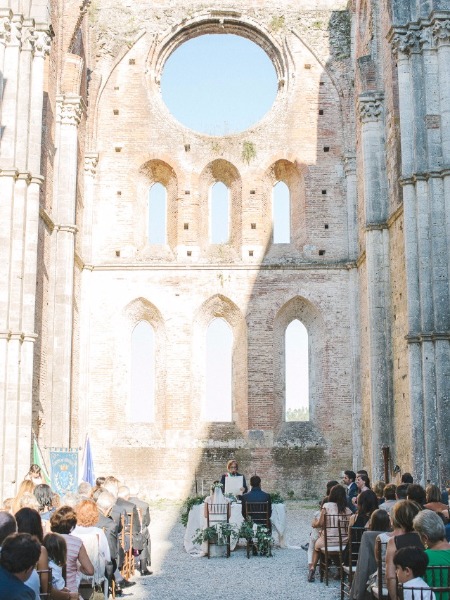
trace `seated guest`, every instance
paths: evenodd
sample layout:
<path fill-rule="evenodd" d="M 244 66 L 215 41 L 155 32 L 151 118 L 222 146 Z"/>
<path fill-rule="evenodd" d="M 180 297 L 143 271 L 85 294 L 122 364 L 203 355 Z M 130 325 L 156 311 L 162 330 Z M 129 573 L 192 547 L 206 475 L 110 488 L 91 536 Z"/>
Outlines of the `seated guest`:
<path fill-rule="evenodd" d="M 62 572 L 66 565 L 67 559 L 67 546 L 65 540 L 60 534 L 54 533 L 48 533 L 44 539 L 44 545 L 47 550 L 49 561 L 49 566 L 52 570 L 52 585 L 51 596 L 52 600 L 78 600 L 79 597 L 78 592 L 70 592 L 65 586 L 65 582 Z"/>
<path fill-rule="evenodd" d="M 261 479 L 258 475 L 253 475 L 250 480 L 251 491 L 247 493 L 242 496 L 242 513 L 243 517 L 250 516 L 255 523 L 259 523 L 263 522 L 257 515 L 253 516 L 250 510 L 247 514 L 247 503 L 259 503 L 268 502 L 268 514 L 270 519 L 272 512 L 271 502 L 271 498 L 269 494 L 261 490 Z"/>
<path fill-rule="evenodd" d="M 42 471 L 40 466 L 36 464 L 32 464 L 30 467 L 29 471 L 25 477 L 24 479 L 32 482 L 34 487 L 40 484 L 45 483 L 45 480 L 42 474 Z"/>
<path fill-rule="evenodd" d="M 308 579 L 309 583 L 315 581 L 315 571 L 320 555 L 320 549 L 325 547 L 325 541 L 323 529 L 327 515 L 336 517 L 336 522 L 333 526 L 327 527 L 327 541 L 329 546 L 337 545 L 339 538 L 339 531 L 338 522 L 346 522 L 352 513 L 347 506 L 347 500 L 346 491 L 344 487 L 340 485 L 336 485 L 331 489 L 328 502 L 323 505 L 319 520 L 318 525 L 322 530 L 318 539 L 316 542 L 313 557 L 313 562 L 312 566 L 309 570 Z M 343 543 L 347 544 L 348 538 L 345 534 L 342 538 Z"/>
<path fill-rule="evenodd" d="M 35 593 L 23 583 L 28 580 L 35 567 L 41 553 L 40 544 L 31 535 L 24 533 L 13 533 L 6 538 L 3 542 L 0 558 L 0 587 L 2 598 L 10 600 L 35 600 Z"/>
<path fill-rule="evenodd" d="M 94 573 L 94 568 L 87 554 L 86 549 L 81 539 L 73 535 L 72 532 L 77 524 L 77 519 L 76 514 L 72 508 L 68 506 L 63 506 L 54 512 L 50 519 L 51 531 L 61 534 L 65 539 L 67 547 L 66 580 L 66 585 L 70 592 L 77 592 L 81 577 L 80 572 L 91 577 Z"/>
<path fill-rule="evenodd" d="M 396 497 L 396 484 L 387 484 L 384 489 L 384 494 L 385 500 L 383 504 L 383 509 L 387 511 L 390 514 L 393 507 L 397 502 Z"/>
<path fill-rule="evenodd" d="M 32 481 L 28 480 L 21 481 L 21 483 L 12 504 L 12 514 L 15 514 L 21 507 L 22 509 L 21 503 L 22 497 L 26 494 L 33 494 L 34 490 L 34 485 Z"/>
<path fill-rule="evenodd" d="M 407 498 L 407 492 L 409 485 L 410 484 L 401 484 L 396 487 L 396 499 L 399 500 L 406 500 Z"/>
<path fill-rule="evenodd" d="M 449 507 L 442 502 L 442 496 L 438 486 L 431 484 L 426 487 L 426 503 L 424 506 L 425 509 L 431 510 L 443 516 L 447 523 L 449 519 Z"/>
<path fill-rule="evenodd" d="M 350 519 L 349 525 L 355 527 L 365 527 L 374 511 L 378 509 L 378 500 L 376 494 L 372 490 L 368 489 L 359 494 L 357 498 L 357 511 Z"/>
<path fill-rule="evenodd" d="M 426 501 L 426 494 L 424 489 L 421 485 L 417 484 L 409 484 L 407 492 L 407 499 L 416 502 L 423 508 Z"/>
<path fill-rule="evenodd" d="M 420 600 L 436 600 L 434 594 L 430 589 L 429 585 L 424 581 L 423 577 L 425 574 L 428 562 L 428 558 L 426 554 L 422 549 L 415 547 L 406 547 L 398 550 L 393 557 L 398 583 L 402 585 L 402 596 L 403 600 L 412 600 L 420 598 Z"/>
<path fill-rule="evenodd" d="M 307 550 L 308 567 L 309 571 L 312 567 L 313 561 L 313 555 L 315 543 L 320 535 L 321 530 L 319 527 L 320 510 L 321 510 L 325 502 L 328 502 L 328 498 L 331 490 L 335 485 L 339 485 L 339 482 L 333 480 L 326 483 L 326 495 L 319 504 L 319 509 L 314 514 L 313 520 L 311 526 L 312 526 L 312 530 L 310 534 L 309 543 L 301 546 L 303 550 Z"/>
<path fill-rule="evenodd" d="M 17 524 L 17 529 L 19 533 L 27 533 L 33 536 L 39 541 L 41 550 L 39 558 L 37 562 L 37 570 L 42 571 L 48 570 L 48 557 L 47 552 L 43 544 L 43 531 L 41 518 L 38 512 L 32 508 L 24 507 L 17 512 L 15 516 Z M 47 593 L 48 589 L 48 573 L 43 572 L 39 576 L 36 570 L 33 570 L 30 577 L 25 583 L 35 591 L 36 599 L 39 600 L 39 593 Z"/>
<path fill-rule="evenodd" d="M 121 486 L 119 489 L 119 496 L 132 503 L 137 507 L 140 525 L 140 533 L 142 549 L 139 554 L 139 556 L 135 559 L 141 576 L 145 576 L 152 575 L 152 571 L 147 568 L 151 563 L 150 546 L 151 548 L 150 533 L 148 528 L 150 524 L 150 518 L 149 505 L 147 503 L 136 496 L 131 497 L 129 488 L 126 486 Z"/>
<path fill-rule="evenodd" d="M 386 549 L 386 579 L 388 592 L 391 600 L 397 600 L 397 595 L 395 569 L 393 558 L 394 554 L 400 548 L 408 546 L 415 546 L 423 549 L 424 548 L 419 536 L 413 529 L 413 521 L 416 516 L 421 510 L 420 505 L 413 501 L 407 500 L 402 500 L 395 505 L 392 511 L 393 536 L 389 539 Z"/>
<path fill-rule="evenodd" d="M 406 472 L 402 475 L 401 479 L 401 483 L 409 485 L 409 484 L 413 484 L 413 478 L 411 474 L 412 473 Z"/>
<path fill-rule="evenodd" d="M 378 502 L 379 505 L 383 504 L 385 500 L 384 493 L 385 486 L 386 484 L 382 481 L 377 481 L 373 486 L 373 490 L 377 496 Z"/>
<path fill-rule="evenodd" d="M 17 524 L 14 516 L 9 513 L 4 511 L 0 511 L 0 550 L 3 543 L 3 540 L 9 535 L 13 533 L 17 532 Z"/>
<path fill-rule="evenodd" d="M 122 530 L 122 525 L 121 521 L 115 522 L 111 516 L 111 512 L 115 502 L 114 496 L 105 490 L 98 496 L 97 502 L 97 506 L 99 510 L 99 514 L 96 526 L 102 528 L 105 534 L 109 546 L 111 559 L 111 568 L 107 567 L 107 574 L 109 582 L 111 582 L 113 574 L 116 570 L 120 562 L 119 558 L 120 546 L 120 540 L 119 535 Z"/>
<path fill-rule="evenodd" d="M 91 498 L 92 490 L 93 489 L 90 483 L 83 481 L 79 484 L 77 492 L 81 500 Z"/>
<path fill-rule="evenodd" d="M 236 460 L 232 459 L 227 462 L 227 473 L 222 475 L 220 482 L 223 487 L 223 493 L 226 493 L 227 486 L 226 485 L 226 478 L 230 477 L 241 476 L 243 477 L 243 485 L 240 489 L 241 494 L 238 495 L 239 498 L 243 494 L 248 492 L 248 488 L 246 482 L 245 476 L 238 473 L 238 464 Z"/>
<path fill-rule="evenodd" d="M 71 492 L 67 492 L 61 499 L 61 506 L 68 506 L 74 509 L 76 505 L 80 502 L 80 498 L 78 494 L 78 493 Z"/>
<path fill-rule="evenodd" d="M 377 537 L 381 534 L 389 531 L 391 527 L 388 513 L 382 509 L 377 509 L 372 514 L 369 521 L 367 530 L 362 535 L 357 564 L 351 586 L 350 595 L 350 600 L 364 600 L 369 576 L 376 574 L 377 566 L 375 558 L 375 545 Z"/>
<path fill-rule="evenodd" d="M 426 549 L 426 553 L 429 560 L 429 567 L 436 566 L 445 566 L 450 568 L 450 545 L 445 538 L 445 526 L 440 516 L 435 512 L 425 509 L 418 514 L 414 519 L 414 530 L 419 534 L 420 538 Z M 448 571 L 444 581 L 436 581 L 431 569 L 425 573 L 425 580 L 433 587 L 443 587 L 448 586 Z"/>
<path fill-rule="evenodd" d="M 50 517 L 54 511 L 53 502 L 53 493 L 50 487 L 46 484 L 38 484 L 34 490 L 34 494 L 39 504 L 39 511 L 41 518 L 43 522 L 49 523 Z"/>

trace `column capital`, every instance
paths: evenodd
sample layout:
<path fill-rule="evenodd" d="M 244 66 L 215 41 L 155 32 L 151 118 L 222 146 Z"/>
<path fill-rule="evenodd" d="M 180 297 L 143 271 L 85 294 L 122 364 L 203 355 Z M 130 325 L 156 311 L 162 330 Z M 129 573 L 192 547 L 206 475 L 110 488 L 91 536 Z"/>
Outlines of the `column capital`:
<path fill-rule="evenodd" d="M 86 175 L 95 176 L 99 157 L 98 153 L 87 153 L 85 154 L 84 163 L 84 170 L 86 174 Z"/>
<path fill-rule="evenodd" d="M 422 32 L 417 29 L 412 29 L 396 28 L 393 33 L 392 38 L 391 36 L 392 51 L 395 57 L 399 59 L 408 57 L 411 53 L 420 53 L 421 49 L 420 43 Z"/>
<path fill-rule="evenodd" d="M 2 9 L 0 12 L 0 44 L 6 45 L 10 42 L 11 34 L 11 23 L 13 14 L 10 9 Z"/>
<path fill-rule="evenodd" d="M 51 30 L 35 30 L 33 36 L 34 37 L 33 44 L 34 57 L 41 58 L 45 58 L 49 54 L 52 38 L 53 36 Z"/>
<path fill-rule="evenodd" d="M 349 153 L 345 155 L 344 160 L 344 168 L 345 174 L 346 176 L 353 175 L 356 173 L 356 155 Z"/>
<path fill-rule="evenodd" d="M 450 45 L 450 19 L 439 19 L 434 22 L 432 31 L 434 40 L 436 46 L 445 45 Z"/>
<path fill-rule="evenodd" d="M 56 97 L 57 118 L 62 125 L 69 125 L 78 126 L 81 120 L 85 107 L 82 97 L 77 95 L 62 95 Z"/>
<path fill-rule="evenodd" d="M 383 112 L 383 106 L 384 94 L 380 92 L 374 92 L 372 93 L 364 93 L 359 96 L 358 101 L 358 107 L 360 120 L 362 123 L 375 122 L 381 120 Z"/>
<path fill-rule="evenodd" d="M 21 46 L 22 31 L 23 23 L 23 18 L 18 15 L 14 15 L 10 22 L 11 26 L 10 31 L 10 37 L 9 41 L 8 46 L 12 47 L 16 47 L 20 48 Z"/>

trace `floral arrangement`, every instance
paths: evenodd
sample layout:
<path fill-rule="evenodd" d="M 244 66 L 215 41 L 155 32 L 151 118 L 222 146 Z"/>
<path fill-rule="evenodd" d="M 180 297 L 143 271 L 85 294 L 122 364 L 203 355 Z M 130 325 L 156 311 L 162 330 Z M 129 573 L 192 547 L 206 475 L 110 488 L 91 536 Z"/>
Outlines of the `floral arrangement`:
<path fill-rule="evenodd" d="M 206 541 L 212 541 L 218 545 L 223 545 L 227 544 L 231 536 L 234 540 L 239 537 L 239 529 L 232 524 L 225 522 L 220 522 L 203 529 L 197 529 L 195 535 L 192 540 L 194 544 L 201 544 Z"/>
<path fill-rule="evenodd" d="M 284 499 L 279 492 L 274 492 L 269 494 L 271 499 L 272 504 L 284 504 Z"/>
<path fill-rule="evenodd" d="M 260 556 L 264 556 L 269 557 L 273 556 L 272 552 L 273 540 L 270 530 L 265 526 L 254 523 L 249 516 L 241 525 L 239 529 L 238 537 L 246 539 L 249 542 L 253 541 Z"/>
<path fill-rule="evenodd" d="M 235 495 L 231 493 L 228 493 L 224 494 L 224 496 L 229 499 L 231 503 L 236 503 L 237 501 L 237 499 Z"/>
<path fill-rule="evenodd" d="M 202 504 L 206 496 L 200 495 L 196 495 L 198 496 L 189 497 L 185 500 L 181 508 L 181 515 L 180 520 L 184 527 L 186 527 L 188 522 L 189 513 L 191 509 L 194 505 Z"/>
<path fill-rule="evenodd" d="M 214 490 L 218 488 L 223 488 L 223 484 L 219 482 L 214 482 L 211 486 L 211 490 Z"/>

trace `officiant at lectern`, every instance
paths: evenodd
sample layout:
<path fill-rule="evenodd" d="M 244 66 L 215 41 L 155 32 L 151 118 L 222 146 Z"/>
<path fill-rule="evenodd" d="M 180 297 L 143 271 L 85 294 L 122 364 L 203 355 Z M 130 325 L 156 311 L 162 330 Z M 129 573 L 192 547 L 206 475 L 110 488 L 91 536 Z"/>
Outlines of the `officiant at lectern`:
<path fill-rule="evenodd" d="M 221 479 L 222 489 L 224 493 L 233 493 L 240 499 L 242 495 L 248 491 L 245 476 L 238 473 L 238 464 L 236 460 L 232 459 L 227 462 L 227 474 L 222 475 Z M 242 478 L 242 483 L 239 488 L 236 489 L 235 481 L 233 481 L 233 478 L 238 478 Z"/>

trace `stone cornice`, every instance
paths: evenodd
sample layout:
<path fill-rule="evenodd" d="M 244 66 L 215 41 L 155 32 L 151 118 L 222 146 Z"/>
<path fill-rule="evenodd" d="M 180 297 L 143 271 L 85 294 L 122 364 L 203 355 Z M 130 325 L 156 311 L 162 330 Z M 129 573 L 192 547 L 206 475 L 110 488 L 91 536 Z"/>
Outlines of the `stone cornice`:
<path fill-rule="evenodd" d="M 237 265 L 211 264 L 197 264 L 167 263 L 156 265 L 149 263 L 122 263 L 114 264 L 110 263 L 96 264 L 84 264 L 83 269 L 97 272 L 106 271 L 176 271 L 185 272 L 187 267 L 192 271 L 249 271 L 253 272 L 270 271 L 327 271 L 347 271 L 357 267 L 357 261 L 330 261 L 328 262 L 318 262 L 298 263 L 293 265 L 273 264 L 241 264 Z"/>
<path fill-rule="evenodd" d="M 359 118 L 362 123 L 375 122 L 382 119 L 384 94 L 381 92 L 364 92 L 358 98 L 358 102 Z"/>
<path fill-rule="evenodd" d="M 375 231 L 380 231 L 384 230 L 389 229 L 389 227 L 388 222 L 384 222 L 374 223 L 370 223 L 366 224 L 364 228 L 366 232 Z"/>
<path fill-rule="evenodd" d="M 24 342 L 26 341 L 34 343 L 38 336 L 36 333 L 29 333 L 18 331 L 9 330 L 7 331 L 0 331 L 0 339 L 5 339 L 9 341 L 15 341 Z"/>
<path fill-rule="evenodd" d="M 399 179 L 400 186 L 413 185 L 420 181 L 427 181 L 431 178 L 442 178 L 450 176 L 450 166 L 445 166 L 439 170 L 420 173 L 420 172 L 410 174 Z"/>
<path fill-rule="evenodd" d="M 445 341 L 450 341 L 450 331 L 445 331 L 443 332 L 426 332 L 410 333 L 405 336 L 405 340 L 409 343 L 414 343 L 433 342 L 442 340 Z"/>
<path fill-rule="evenodd" d="M 11 9 L 0 9 L 0 44 L 6 45 L 10 42 L 11 36 L 11 24 L 13 13 Z"/>

